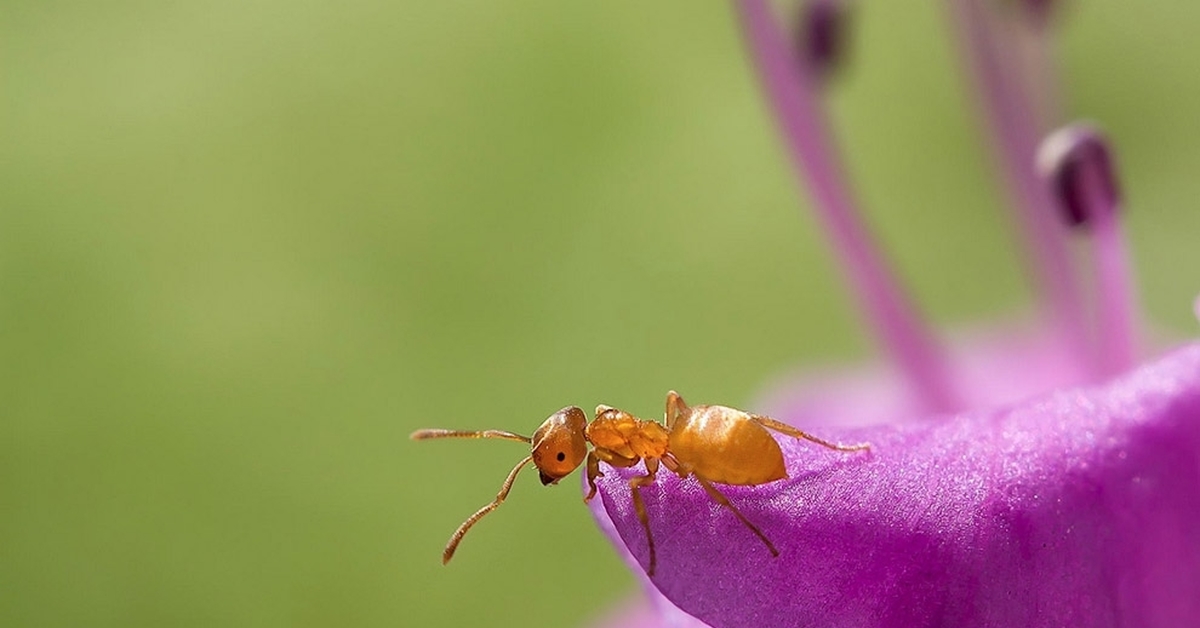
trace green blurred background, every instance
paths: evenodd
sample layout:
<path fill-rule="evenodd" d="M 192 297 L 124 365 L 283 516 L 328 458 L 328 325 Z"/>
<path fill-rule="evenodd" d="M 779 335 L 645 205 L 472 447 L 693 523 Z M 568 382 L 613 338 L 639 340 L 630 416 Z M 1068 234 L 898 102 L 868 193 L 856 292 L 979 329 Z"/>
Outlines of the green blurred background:
<path fill-rule="evenodd" d="M 631 593 L 633 582 L 580 503 L 574 477 L 552 491 L 523 476 L 508 503 L 473 532 L 449 568 L 438 562 L 442 544 L 463 518 L 491 497 L 523 448 L 506 442 L 409 443 L 407 433 L 421 425 L 529 431 L 561 405 L 608 403 L 654 417 L 669 387 L 698 399 L 744 405 L 772 375 L 791 365 L 863 360 L 871 351 L 790 174 L 747 67 L 726 3 L 616 0 L 603 3 L 217 0 L 208 2 L 7 0 L 0 13 L 0 626 L 571 626 L 585 624 Z M 870 2 L 860 10 L 853 63 L 831 97 L 834 117 L 870 221 L 917 298 L 939 326 L 999 318 L 1028 307 L 1029 296 L 939 3 Z M 1200 105 L 1200 4 L 1104 2 L 1073 4 L 1063 24 L 1063 65 L 1072 112 L 1100 120 L 1116 140 L 1129 203 L 1128 222 L 1146 307 L 1155 321 L 1178 334 L 1195 332 L 1190 304 L 1199 287 Z"/>

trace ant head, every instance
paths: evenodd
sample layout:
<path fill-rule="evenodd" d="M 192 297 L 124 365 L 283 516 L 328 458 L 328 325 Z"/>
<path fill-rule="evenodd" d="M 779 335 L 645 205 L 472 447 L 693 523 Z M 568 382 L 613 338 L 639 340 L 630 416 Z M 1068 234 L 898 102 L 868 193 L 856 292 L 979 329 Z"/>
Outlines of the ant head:
<path fill-rule="evenodd" d="M 585 436 L 587 417 L 579 407 L 570 406 L 562 409 L 551 416 L 537 429 L 532 438 L 532 459 L 539 471 L 543 485 L 553 484 L 572 472 L 582 463 L 587 454 L 587 442 Z"/>

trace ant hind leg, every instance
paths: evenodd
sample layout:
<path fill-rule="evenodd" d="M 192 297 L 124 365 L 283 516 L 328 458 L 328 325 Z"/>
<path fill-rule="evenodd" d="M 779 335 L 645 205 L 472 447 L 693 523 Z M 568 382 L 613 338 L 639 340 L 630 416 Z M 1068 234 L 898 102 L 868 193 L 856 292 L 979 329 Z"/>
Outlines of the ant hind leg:
<path fill-rule="evenodd" d="M 764 427 L 800 439 L 804 439 L 834 450 L 843 451 L 856 451 L 869 449 L 870 445 L 866 443 L 851 445 L 843 445 L 823 440 L 789 425 L 768 417 L 756 415 L 750 415 L 751 419 Z"/>
<path fill-rule="evenodd" d="M 714 487 L 712 483 L 698 475 L 693 475 L 712 499 L 720 505 L 726 507 L 736 515 L 744 525 L 748 527 L 751 531 L 763 541 L 773 556 L 777 556 L 780 554 L 773 544 L 757 526 L 751 522 L 730 502 L 726 496 L 721 493 Z"/>

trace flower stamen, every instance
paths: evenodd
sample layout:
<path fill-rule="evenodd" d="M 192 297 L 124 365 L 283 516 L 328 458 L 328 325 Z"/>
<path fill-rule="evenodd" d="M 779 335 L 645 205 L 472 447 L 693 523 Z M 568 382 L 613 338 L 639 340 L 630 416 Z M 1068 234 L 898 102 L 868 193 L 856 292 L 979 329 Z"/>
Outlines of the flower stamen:
<path fill-rule="evenodd" d="M 1058 0 L 1017 0 L 1011 3 L 1015 5 L 1017 9 L 1022 12 L 1026 21 L 1039 28 L 1044 28 L 1050 20 L 1054 18 L 1055 12 L 1060 8 L 1061 2 Z"/>
<path fill-rule="evenodd" d="M 1052 323 L 1081 362 L 1088 358 L 1088 342 L 1079 325 L 1084 313 L 1082 290 L 1073 271 L 1064 228 L 1053 216 L 1054 202 L 1035 170 L 1034 159 L 1045 114 L 1039 115 L 1015 68 L 1007 64 L 994 20 L 981 0 L 947 0 L 961 44 L 971 64 L 971 72 L 984 107 L 990 132 L 1012 194 L 1012 200 L 1031 259 L 1031 273 L 1039 286 L 1043 301 L 1047 304 Z"/>
<path fill-rule="evenodd" d="M 740 16 L 751 55 L 791 156 L 797 177 L 804 181 L 813 198 L 813 207 L 831 243 L 866 319 L 931 413 L 949 412 L 960 407 L 952 388 L 942 353 L 885 265 L 860 218 L 860 213 L 846 183 L 816 90 L 818 82 L 812 67 L 797 62 L 776 24 L 771 8 L 765 0 L 740 0 L 734 4 Z"/>
<path fill-rule="evenodd" d="M 1136 355 L 1134 288 L 1129 266 L 1127 247 L 1118 216 L 1120 195 L 1108 142 L 1097 128 L 1087 123 L 1075 123 L 1050 134 L 1042 144 L 1037 157 L 1038 168 L 1058 203 L 1064 220 L 1072 227 L 1089 230 L 1093 237 L 1093 259 L 1098 300 L 1097 316 L 1100 338 L 1097 343 L 1097 356 L 1102 374 L 1113 375 L 1133 366 Z"/>
<path fill-rule="evenodd" d="M 828 80 L 841 66 L 847 54 L 847 40 L 852 8 L 847 0 L 807 0 L 801 3 L 796 23 L 795 40 L 795 50 L 800 62 L 820 81 Z"/>

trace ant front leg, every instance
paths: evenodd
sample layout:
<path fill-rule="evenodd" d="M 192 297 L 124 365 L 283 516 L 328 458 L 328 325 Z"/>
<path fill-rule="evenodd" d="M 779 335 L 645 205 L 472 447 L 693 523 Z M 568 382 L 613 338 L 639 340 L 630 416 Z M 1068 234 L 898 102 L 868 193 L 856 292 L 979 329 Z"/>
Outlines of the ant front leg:
<path fill-rule="evenodd" d="M 584 497 L 584 504 L 588 503 L 595 495 L 597 491 L 595 480 L 599 477 L 603 477 L 604 475 L 599 468 L 600 459 L 596 451 L 592 450 L 588 454 L 586 461 L 586 476 L 589 487 L 589 491 L 586 497 Z"/>
<path fill-rule="evenodd" d="M 586 461 L 586 475 L 589 487 L 589 493 L 584 499 L 584 503 L 588 503 L 595 495 L 598 490 L 594 479 L 605 476 L 599 469 L 599 463 L 604 462 L 614 467 L 625 468 L 634 466 L 639 460 L 626 458 L 609 450 L 598 447 L 589 452 Z"/>
<path fill-rule="evenodd" d="M 649 566 L 646 576 L 651 577 L 655 574 L 656 562 L 656 551 L 648 517 L 640 491 L 642 486 L 653 484 L 659 465 L 659 460 L 655 458 L 645 459 L 647 474 L 633 478 L 629 482 L 636 513 L 645 531 L 649 549 Z"/>

